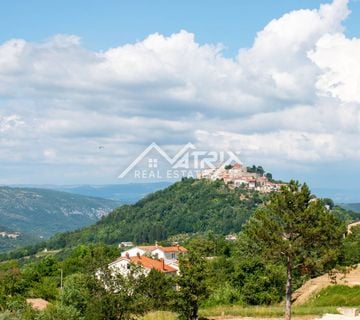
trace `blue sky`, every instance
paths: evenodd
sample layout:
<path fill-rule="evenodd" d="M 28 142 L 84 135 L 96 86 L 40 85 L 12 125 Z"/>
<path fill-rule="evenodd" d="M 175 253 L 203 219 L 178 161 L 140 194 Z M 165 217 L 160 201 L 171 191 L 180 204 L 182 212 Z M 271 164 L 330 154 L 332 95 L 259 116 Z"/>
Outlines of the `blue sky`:
<path fill-rule="evenodd" d="M 150 142 L 156 142 L 174 155 L 188 141 L 205 150 L 230 149 L 240 151 L 241 159 L 248 164 L 261 164 L 278 178 L 306 180 L 314 188 L 337 190 L 340 199 L 360 201 L 358 184 L 360 151 L 360 1 L 334 0 L 235 1 L 92 1 L 44 0 L 22 1 L 0 1 L 0 167 L 0 184 L 93 184 L 122 183 L 116 177 Z"/>
<path fill-rule="evenodd" d="M 234 0 L 221 1 L 217 0 L 185 0 L 179 1 L 157 0 L 153 1 L 145 0 L 139 1 L 109 0 L 105 1 L 83 0 L 72 1 L 68 0 L 34 0 L 28 1 L 18 0 L 0 2 L 0 42 L 13 38 L 21 38 L 31 41 L 43 41 L 51 37 L 55 34 L 75 34 L 81 37 L 84 47 L 95 50 L 105 50 L 109 48 L 141 40 L 153 33 L 158 32 L 165 35 L 169 35 L 182 29 L 188 30 L 196 35 L 197 43 L 223 43 L 226 49 L 225 53 L 230 56 L 236 54 L 239 48 L 251 46 L 257 32 L 261 30 L 271 20 L 293 10 L 318 8 L 320 4 L 326 2 L 317 0 L 242 1 Z M 359 23 L 360 17 L 360 1 L 354 0 L 348 4 L 352 14 L 345 22 L 346 34 L 351 37 L 360 35 Z"/>

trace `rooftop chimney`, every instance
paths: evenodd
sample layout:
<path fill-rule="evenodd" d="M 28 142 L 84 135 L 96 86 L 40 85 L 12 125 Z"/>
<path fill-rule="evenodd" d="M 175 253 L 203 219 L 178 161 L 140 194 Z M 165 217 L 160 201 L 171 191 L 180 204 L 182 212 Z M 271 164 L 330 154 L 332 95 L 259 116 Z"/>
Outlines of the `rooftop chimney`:
<path fill-rule="evenodd" d="M 162 270 L 165 270 L 165 262 L 163 258 L 160 259 L 161 265 Z"/>

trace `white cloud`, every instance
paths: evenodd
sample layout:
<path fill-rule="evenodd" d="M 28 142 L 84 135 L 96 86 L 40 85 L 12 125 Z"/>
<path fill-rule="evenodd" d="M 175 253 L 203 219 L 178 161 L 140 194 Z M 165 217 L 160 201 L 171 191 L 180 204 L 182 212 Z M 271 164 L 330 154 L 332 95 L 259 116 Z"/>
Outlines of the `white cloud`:
<path fill-rule="evenodd" d="M 359 160 L 358 143 L 360 132 L 360 39 L 347 39 L 341 23 L 349 15 L 348 0 L 335 0 L 330 4 L 324 4 L 317 10 L 297 10 L 273 20 L 257 35 L 251 48 L 241 49 L 235 58 L 224 58 L 221 44 L 198 44 L 193 33 L 183 30 L 168 37 L 155 33 L 138 42 L 109 49 L 103 52 L 96 52 L 85 49 L 76 35 L 57 35 L 41 44 L 13 38 L 0 46 L 0 100 L 1 104 L 0 129 L 0 161 L 17 163 L 29 167 L 33 164 L 49 163 L 65 166 L 58 170 L 69 170 L 68 177 L 83 176 L 85 172 L 106 172 L 116 177 L 116 171 L 129 162 L 143 146 L 153 141 L 175 147 L 188 141 L 214 148 L 239 148 L 247 159 L 280 161 L 289 160 L 304 164 L 345 159 Z M 100 151 L 99 145 L 106 147 Z"/>
<path fill-rule="evenodd" d="M 302 103 L 314 100 L 314 84 L 318 70 L 308 59 L 306 54 L 323 35 L 341 32 L 343 28 L 341 22 L 348 16 L 347 0 L 335 0 L 332 4 L 322 5 L 319 10 L 300 10 L 291 12 L 278 19 L 272 20 L 262 31 L 258 33 L 253 45 L 250 49 L 240 50 L 238 60 L 245 70 L 246 78 L 254 81 L 251 85 L 254 93 L 264 98 L 281 100 L 282 104 L 292 102 Z M 271 108 L 267 100 L 267 109 Z"/>
<path fill-rule="evenodd" d="M 24 121 L 22 121 L 20 117 L 16 115 L 5 116 L 1 116 L 0 114 L 0 132 L 3 132 L 20 127 L 20 126 L 24 125 Z"/>
<path fill-rule="evenodd" d="M 43 152 L 44 157 L 47 159 L 55 159 L 57 155 L 57 154 L 56 150 L 52 149 L 45 149 Z"/>
<path fill-rule="evenodd" d="M 319 161 L 326 162 L 336 160 L 351 159 L 359 159 L 360 153 L 360 142 L 357 138 L 359 134 L 350 134 L 338 135 L 330 133 L 311 133 L 304 131 L 279 130 L 270 133 L 236 134 L 228 132 L 218 132 L 196 131 L 197 139 L 210 148 L 221 149 L 225 140 L 227 147 L 237 149 L 244 158 L 252 158 L 256 157 L 263 160 L 267 158 L 279 159 L 279 163 L 290 161 L 294 161 L 298 163 L 315 162 Z M 351 145 L 347 141 L 352 141 Z"/>
<path fill-rule="evenodd" d="M 360 103 L 360 39 L 347 39 L 344 34 L 336 34 L 332 35 L 326 35 L 317 42 L 315 49 L 309 52 L 309 57 L 322 71 L 318 78 L 317 85 L 319 92 L 338 98 L 342 101 L 349 102 L 355 102 Z"/>

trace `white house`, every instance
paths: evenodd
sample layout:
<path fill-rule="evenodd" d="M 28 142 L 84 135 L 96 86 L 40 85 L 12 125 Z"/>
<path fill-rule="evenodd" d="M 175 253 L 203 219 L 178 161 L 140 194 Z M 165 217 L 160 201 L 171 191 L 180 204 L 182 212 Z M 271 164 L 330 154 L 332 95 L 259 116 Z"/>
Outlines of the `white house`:
<path fill-rule="evenodd" d="M 157 270 L 164 273 L 168 275 L 174 275 L 177 273 L 177 269 L 169 265 L 167 265 L 163 259 L 155 260 L 146 256 L 139 256 L 132 257 L 129 256 L 125 257 L 121 257 L 109 264 L 109 269 L 113 270 L 114 272 L 118 272 L 124 276 L 127 276 L 131 271 L 131 265 L 140 266 L 140 272 L 146 275 L 153 269 Z"/>
<path fill-rule="evenodd" d="M 135 257 L 139 255 L 142 256 L 146 254 L 150 254 L 151 256 L 151 252 L 157 248 L 156 244 L 155 246 L 136 246 L 130 249 L 121 252 L 121 257 L 127 257 L 127 256 L 131 257 Z"/>
<path fill-rule="evenodd" d="M 121 257 L 133 257 L 142 256 L 146 255 L 154 257 L 156 259 L 164 259 L 166 263 L 173 261 L 178 260 L 180 254 L 187 252 L 187 249 L 179 245 L 166 247 L 162 246 L 155 245 L 153 246 L 137 246 L 127 250 L 121 252 Z"/>
<path fill-rule="evenodd" d="M 121 242 L 118 246 L 118 248 L 129 248 L 134 247 L 134 246 L 133 242 L 127 241 L 125 242 Z"/>
<path fill-rule="evenodd" d="M 230 241 L 236 241 L 237 240 L 237 236 L 233 234 L 229 234 L 225 236 L 225 240 Z"/>
<path fill-rule="evenodd" d="M 155 249 L 151 252 L 151 255 L 157 259 L 164 259 L 166 263 L 169 263 L 178 260 L 180 254 L 186 253 L 187 249 L 181 246 L 177 245 L 178 246 L 164 247 L 160 246 Z"/>

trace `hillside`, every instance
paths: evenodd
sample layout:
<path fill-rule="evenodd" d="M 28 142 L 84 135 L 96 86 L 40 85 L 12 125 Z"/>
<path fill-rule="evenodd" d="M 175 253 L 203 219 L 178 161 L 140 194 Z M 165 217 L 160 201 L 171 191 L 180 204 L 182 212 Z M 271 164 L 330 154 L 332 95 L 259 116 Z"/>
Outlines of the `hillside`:
<path fill-rule="evenodd" d="M 41 238 L 47 238 L 57 232 L 76 229 L 93 223 L 119 205 L 119 202 L 99 198 L 89 197 L 62 192 L 50 190 L 31 188 L 22 188 L 0 187 L 0 222 L 4 230 L 0 230 L 0 232 L 10 230 L 14 232 L 19 232 L 22 237 L 25 234 L 32 237 Z M 18 240 L 8 239 L 13 243 Z"/>
<path fill-rule="evenodd" d="M 351 210 L 355 212 L 360 213 L 360 203 L 349 203 L 347 204 L 341 204 L 341 208 L 342 207 L 347 210 Z"/>
<path fill-rule="evenodd" d="M 95 224 L 81 230 L 59 234 L 50 239 L 49 246 L 53 248 L 74 245 L 80 243 L 96 242 L 115 243 L 122 241 L 134 241 L 138 243 L 149 243 L 159 240 L 164 240 L 170 236 L 182 233 L 213 232 L 219 234 L 226 234 L 239 231 L 242 225 L 249 217 L 262 199 L 257 192 L 241 190 L 231 190 L 221 181 L 212 182 L 203 180 L 185 179 L 163 190 L 155 192 L 133 205 L 125 205 L 115 210 Z M 242 201 L 239 197 L 243 194 Z"/>

